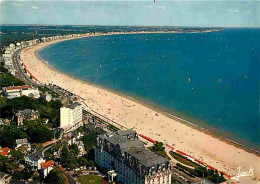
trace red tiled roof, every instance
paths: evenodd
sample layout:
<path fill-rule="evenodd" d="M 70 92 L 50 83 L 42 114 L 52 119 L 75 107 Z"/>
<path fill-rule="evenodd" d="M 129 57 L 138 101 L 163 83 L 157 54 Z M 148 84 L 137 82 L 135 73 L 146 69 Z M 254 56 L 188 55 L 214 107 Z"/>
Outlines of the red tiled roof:
<path fill-rule="evenodd" d="M 9 153 L 7 152 L 0 151 L 0 155 L 5 156 Z"/>
<path fill-rule="evenodd" d="M 6 147 L 2 149 L 4 150 L 2 151 L 7 152 L 11 150 L 11 149 L 7 147 Z"/>
<path fill-rule="evenodd" d="M 42 169 L 44 170 L 49 167 L 53 165 L 54 163 L 51 159 L 50 161 L 44 162 L 42 164 Z"/>
<path fill-rule="evenodd" d="M 3 148 L 0 148 L 0 155 L 6 156 L 11 149 L 7 147 Z"/>
<path fill-rule="evenodd" d="M 8 90 L 13 90 L 27 88 L 31 88 L 31 86 L 12 86 L 5 88 Z"/>

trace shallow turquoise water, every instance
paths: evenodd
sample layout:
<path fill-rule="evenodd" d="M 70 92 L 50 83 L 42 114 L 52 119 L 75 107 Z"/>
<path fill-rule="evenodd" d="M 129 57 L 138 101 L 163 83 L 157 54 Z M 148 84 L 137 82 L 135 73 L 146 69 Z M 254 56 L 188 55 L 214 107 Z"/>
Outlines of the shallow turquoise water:
<path fill-rule="evenodd" d="M 39 56 L 46 60 L 57 69 L 61 71 L 97 85 L 111 89 L 133 97 L 171 113 L 182 117 L 187 120 L 225 136 L 241 143 L 259 150 L 260 137 L 259 126 L 260 121 L 259 114 L 259 54 L 260 48 L 259 43 L 260 29 L 227 29 L 219 32 L 188 34 L 141 34 L 123 35 L 103 36 L 77 39 L 54 44 L 40 51 Z"/>

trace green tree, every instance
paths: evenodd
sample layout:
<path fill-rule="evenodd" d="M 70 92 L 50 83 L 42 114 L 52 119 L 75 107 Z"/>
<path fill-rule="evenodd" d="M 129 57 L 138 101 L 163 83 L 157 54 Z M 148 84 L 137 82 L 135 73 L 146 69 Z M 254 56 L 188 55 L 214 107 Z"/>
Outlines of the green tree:
<path fill-rule="evenodd" d="M 25 96 L 21 96 L 21 97 L 10 99 L 7 100 L 7 104 L 8 104 L 15 110 L 32 109 L 37 110 L 39 106 L 39 104 L 37 100 L 38 99 L 36 99 L 29 97 Z"/>
<path fill-rule="evenodd" d="M 7 99 L 6 97 L 0 96 L 0 108 L 4 107 L 6 105 Z"/>
<path fill-rule="evenodd" d="M 88 160 L 87 159 L 83 157 L 79 157 L 78 160 L 78 164 L 81 166 L 86 166 L 88 164 Z"/>
<path fill-rule="evenodd" d="M 18 180 L 24 180 L 24 173 L 21 171 L 16 171 L 12 174 L 12 178 Z"/>
<path fill-rule="evenodd" d="M 23 177 L 24 181 L 25 181 L 32 177 L 34 173 L 33 170 L 32 166 L 26 163 L 25 162 L 23 171 L 24 179 Z"/>
<path fill-rule="evenodd" d="M 76 144 L 72 144 L 70 147 L 70 151 L 76 156 L 78 155 L 79 151 L 78 146 Z"/>
<path fill-rule="evenodd" d="M 69 150 L 68 149 L 66 146 L 64 146 L 61 152 L 60 160 L 62 164 L 63 167 L 69 167 L 70 169 L 74 169 L 77 165 L 77 161 L 76 163 L 77 159 L 76 156 Z"/>
<path fill-rule="evenodd" d="M 14 110 L 11 105 L 6 104 L 6 106 L 5 104 L 2 108 L 1 106 L 0 113 L 2 117 L 3 118 L 12 119 L 14 116 L 14 112 L 15 114 Z"/>
<path fill-rule="evenodd" d="M 65 146 L 64 146 L 61 151 L 60 160 L 63 165 L 67 165 L 67 160 L 69 152 L 68 148 Z"/>
<path fill-rule="evenodd" d="M 93 167 L 94 165 L 94 161 L 93 160 L 89 160 L 88 164 L 86 164 L 90 167 Z"/>
<path fill-rule="evenodd" d="M 86 151 L 88 151 L 93 148 L 95 143 L 96 143 L 96 140 L 97 136 L 95 132 L 90 132 L 92 133 L 84 134 L 83 139 L 84 147 Z"/>
<path fill-rule="evenodd" d="M 51 130 L 44 125 L 36 123 L 36 125 L 31 124 L 27 127 L 26 132 L 29 138 L 30 142 L 35 143 L 41 143 L 51 140 L 53 138 L 53 134 L 52 130 Z"/>
<path fill-rule="evenodd" d="M 151 151 L 157 152 L 155 151 L 162 151 L 166 148 L 164 146 L 163 148 L 163 143 L 161 142 L 156 141 L 156 143 L 152 146 Z"/>
<path fill-rule="evenodd" d="M 56 166 L 53 170 L 52 169 L 46 178 L 45 177 L 45 181 L 46 183 L 65 184 L 69 184 L 69 182 L 67 178 L 67 174 L 60 168 Z"/>
<path fill-rule="evenodd" d="M 62 144 L 60 143 L 56 143 L 53 147 L 53 151 L 56 152 L 60 150 L 62 148 Z"/>
<path fill-rule="evenodd" d="M 5 74 L 9 73 L 8 70 L 9 69 L 4 68 L 4 63 L 2 61 L 0 64 L 0 72 L 1 74 Z"/>
<path fill-rule="evenodd" d="M 18 127 L 12 123 L 10 125 L 6 126 L 4 126 L 0 127 L 0 146 L 3 147 L 7 147 L 14 148 L 16 145 L 16 139 L 18 139 L 25 138 L 26 136 L 25 132 L 23 132 L 22 128 Z"/>
<path fill-rule="evenodd" d="M 18 168 L 20 164 L 24 164 L 24 153 L 21 152 L 21 151 L 13 149 L 9 154 L 11 155 L 10 159 L 9 159 L 11 163 L 16 165 Z"/>
<path fill-rule="evenodd" d="M 2 89 L 3 87 L 14 86 L 20 86 L 25 84 L 25 83 L 17 78 L 15 78 L 12 74 L 6 73 L 5 74 L 1 73 L 0 76 L 0 88 Z M 0 70 L 4 70 L 5 69 L 0 69 Z"/>
<path fill-rule="evenodd" d="M 40 115 L 41 118 L 45 118 L 49 119 L 49 122 L 54 126 L 52 127 L 57 127 L 59 126 L 60 114 L 60 109 L 62 106 L 62 104 L 60 100 L 57 100 L 53 101 L 53 100 L 48 103 L 45 103 L 41 104 L 39 109 Z"/>
<path fill-rule="evenodd" d="M 74 163 L 69 163 L 67 167 L 68 169 L 73 170 L 76 168 L 76 164 Z"/>
<path fill-rule="evenodd" d="M 6 164 L 8 160 L 6 159 L 8 158 L 2 155 L 0 155 L 0 172 L 7 172 Z"/>
<path fill-rule="evenodd" d="M 54 160 L 54 156 L 48 149 L 44 154 L 44 156 L 46 160 L 46 161 L 53 160 Z"/>

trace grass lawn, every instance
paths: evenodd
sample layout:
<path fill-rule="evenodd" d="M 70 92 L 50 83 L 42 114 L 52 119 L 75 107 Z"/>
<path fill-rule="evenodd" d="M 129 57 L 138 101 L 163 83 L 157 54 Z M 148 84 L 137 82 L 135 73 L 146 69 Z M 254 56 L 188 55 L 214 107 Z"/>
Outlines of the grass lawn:
<path fill-rule="evenodd" d="M 102 184 L 103 178 L 101 176 L 93 175 L 83 175 L 79 177 L 78 176 L 78 181 L 82 184 Z"/>
<path fill-rule="evenodd" d="M 172 159 L 166 154 L 165 150 L 161 151 L 156 151 L 155 153 L 159 155 L 164 157 L 169 160 Z"/>
<path fill-rule="evenodd" d="M 154 151 L 150 150 L 152 149 L 152 145 L 151 147 L 148 147 L 146 148 L 155 153 L 156 153 L 156 154 L 161 156 L 169 160 L 171 159 L 167 154 L 165 150 L 161 151 Z"/>
<path fill-rule="evenodd" d="M 176 153 L 171 151 L 170 154 L 174 159 L 184 164 L 195 168 L 199 166 L 199 165 L 196 164 L 190 161 L 185 158 L 184 158 L 178 154 L 176 154 Z"/>

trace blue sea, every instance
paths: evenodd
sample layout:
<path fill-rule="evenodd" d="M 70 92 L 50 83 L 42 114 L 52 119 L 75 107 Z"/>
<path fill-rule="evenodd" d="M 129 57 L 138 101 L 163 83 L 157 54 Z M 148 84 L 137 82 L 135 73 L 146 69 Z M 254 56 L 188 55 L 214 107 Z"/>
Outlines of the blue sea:
<path fill-rule="evenodd" d="M 260 151 L 260 129 L 259 92 L 260 76 L 259 71 L 260 53 L 260 29 L 226 29 L 222 31 L 206 33 L 187 33 L 173 34 L 169 33 L 157 34 L 138 34 L 101 36 L 77 39 L 58 43 L 45 48 L 39 51 L 39 56 L 48 62 L 58 70 L 88 82 L 135 98 L 140 101 L 182 118 L 190 122 L 252 148 Z"/>

